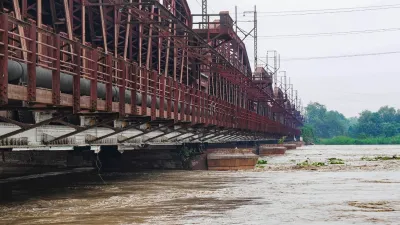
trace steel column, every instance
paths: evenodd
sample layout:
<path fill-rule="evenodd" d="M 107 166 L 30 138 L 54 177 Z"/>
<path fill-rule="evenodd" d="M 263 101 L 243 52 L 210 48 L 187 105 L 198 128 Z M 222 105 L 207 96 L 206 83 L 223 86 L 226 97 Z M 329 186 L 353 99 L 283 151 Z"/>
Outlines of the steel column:
<path fill-rule="evenodd" d="M 162 73 L 160 76 L 160 102 L 159 113 L 160 113 L 159 117 L 161 118 L 165 118 L 164 108 L 165 102 L 165 84 L 166 80 L 164 75 Z"/>
<path fill-rule="evenodd" d="M 31 39 L 29 42 L 29 49 L 30 53 L 28 55 L 28 67 L 27 65 L 28 75 L 27 87 L 28 93 L 28 99 L 27 97 L 28 102 L 35 102 L 36 100 L 36 61 L 37 57 L 36 32 L 36 26 L 32 25 L 30 26 L 29 27 L 29 38 Z"/>
<path fill-rule="evenodd" d="M 53 50 L 53 58 L 54 56 L 53 64 L 55 69 L 52 72 L 52 101 L 55 106 L 60 105 L 60 93 L 61 95 L 60 86 L 60 51 L 61 47 L 60 42 L 60 38 L 59 34 L 54 35 L 53 45 L 54 49 Z"/>
<path fill-rule="evenodd" d="M 121 70 L 119 74 L 120 74 L 119 79 L 120 77 L 119 84 L 119 116 L 121 117 L 125 116 L 125 96 L 126 84 L 127 74 L 127 70 L 126 66 L 125 61 L 121 60 L 119 62 L 120 67 L 119 65 L 120 70 Z"/>
<path fill-rule="evenodd" d="M 73 113 L 75 114 L 79 112 L 80 110 L 80 85 L 81 65 L 81 47 L 80 43 L 76 42 L 74 44 L 74 56 L 73 56 L 75 67 L 74 65 L 73 85 Z"/>
<path fill-rule="evenodd" d="M 112 56 L 109 54 L 105 56 L 106 74 L 106 111 L 111 112 L 112 110 L 112 95 L 113 95 L 112 90 L 113 82 L 112 84 L 113 79 L 112 76 L 113 72 L 112 67 L 113 69 L 113 65 Z M 105 36 L 104 38 L 106 38 Z"/>
<path fill-rule="evenodd" d="M 152 120 L 155 120 L 156 118 L 156 103 L 157 99 L 158 81 L 158 76 L 156 71 L 152 71 L 151 74 L 151 78 L 153 83 L 152 88 L 151 108 L 151 116 Z"/>
<path fill-rule="evenodd" d="M 5 13 L 1 14 L 0 15 L 0 68 L 0 106 L 2 105 L 6 105 L 8 102 L 8 15 Z"/>
<path fill-rule="evenodd" d="M 92 57 L 92 62 L 88 64 L 91 65 L 91 69 L 92 69 L 90 73 L 91 75 L 90 94 L 90 111 L 97 111 L 97 98 L 98 98 L 97 94 L 97 90 L 98 72 L 98 58 L 99 58 L 97 50 L 93 50 L 90 52 Z"/>
<path fill-rule="evenodd" d="M 148 71 L 144 68 L 140 68 L 141 72 L 143 89 L 142 94 L 142 100 L 141 111 L 141 115 L 147 116 L 147 104 L 148 86 L 148 79 L 149 71 Z"/>

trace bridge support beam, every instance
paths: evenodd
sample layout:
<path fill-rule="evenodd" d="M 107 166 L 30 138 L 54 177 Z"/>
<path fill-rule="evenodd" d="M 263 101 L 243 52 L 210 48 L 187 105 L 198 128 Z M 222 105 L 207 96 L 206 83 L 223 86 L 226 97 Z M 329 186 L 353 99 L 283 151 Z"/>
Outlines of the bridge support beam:
<path fill-rule="evenodd" d="M 165 124 L 161 126 L 154 128 L 151 129 L 147 131 L 142 131 L 142 133 L 137 135 L 132 136 L 119 141 L 118 142 L 118 143 L 122 143 L 126 142 L 135 138 L 137 138 L 146 134 L 156 131 L 160 130 L 164 128 L 170 127 L 170 126 L 174 125 L 174 124 L 173 120 L 172 122 L 168 122 Z"/>
<path fill-rule="evenodd" d="M 228 130 L 215 129 L 215 130 L 202 136 L 200 136 L 196 138 L 190 140 L 191 142 L 199 140 L 201 140 L 201 142 L 203 142 L 221 133 L 222 132 L 227 132 Z"/>
<path fill-rule="evenodd" d="M 18 126 L 19 126 L 22 128 L 15 131 L 0 136 L 0 140 L 16 135 L 32 129 L 45 125 L 49 124 L 49 123 L 58 121 L 68 116 L 64 114 L 63 115 L 57 116 L 54 117 L 40 122 L 32 125 L 22 125 L 21 123 L 14 121 L 16 125 L 19 124 Z M 9 119 L 2 117 L 0 117 L 0 120 L 9 120 Z"/>
<path fill-rule="evenodd" d="M 84 127 L 75 127 L 76 131 L 63 135 L 47 142 L 44 143 L 46 144 L 50 144 L 63 139 L 77 134 L 88 130 L 91 129 L 101 126 L 101 125 L 109 123 L 115 120 L 116 119 L 118 114 L 116 114 L 112 113 L 108 118 L 103 118 L 103 120 L 93 125 L 91 125 Z M 104 114 L 103 116 L 100 117 L 104 117 Z"/>
<path fill-rule="evenodd" d="M 123 128 L 119 128 L 117 129 L 113 132 L 109 134 L 98 137 L 92 140 L 88 141 L 89 144 L 93 144 L 99 141 L 112 136 L 115 135 L 116 135 L 125 131 L 133 129 L 138 129 L 143 125 L 147 124 L 148 123 L 150 119 L 149 119 L 142 122 L 136 123 Z"/>
<path fill-rule="evenodd" d="M 145 143 L 148 143 L 152 140 L 154 140 L 163 136 L 167 135 L 169 133 L 163 133 L 161 134 L 146 140 Z M 183 126 L 175 130 L 171 131 L 172 132 L 177 132 L 188 128 L 184 125 Z M 180 135 L 179 133 L 178 135 Z"/>

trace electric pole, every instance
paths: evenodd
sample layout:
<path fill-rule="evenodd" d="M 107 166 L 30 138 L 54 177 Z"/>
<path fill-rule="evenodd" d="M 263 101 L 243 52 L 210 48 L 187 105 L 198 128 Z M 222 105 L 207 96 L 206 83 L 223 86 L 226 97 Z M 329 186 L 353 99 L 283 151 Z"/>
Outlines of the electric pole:
<path fill-rule="evenodd" d="M 202 0 L 202 15 L 203 29 L 207 29 L 207 24 L 205 23 L 209 22 L 207 20 L 207 0 Z"/>
<path fill-rule="evenodd" d="M 258 42 L 257 37 L 257 13 L 256 4 L 254 7 L 254 70 L 256 70 L 258 62 L 258 45 L 257 40 Z"/>
<path fill-rule="evenodd" d="M 247 11 L 243 12 L 243 16 L 245 16 L 247 12 L 248 13 L 253 13 L 254 15 L 254 20 L 253 18 L 254 26 L 252 30 L 253 32 L 254 44 L 254 71 L 257 67 L 258 61 L 258 52 L 257 33 L 257 13 L 256 4 L 254 7 L 254 11 Z M 250 30 L 249 35 L 251 32 Z"/>

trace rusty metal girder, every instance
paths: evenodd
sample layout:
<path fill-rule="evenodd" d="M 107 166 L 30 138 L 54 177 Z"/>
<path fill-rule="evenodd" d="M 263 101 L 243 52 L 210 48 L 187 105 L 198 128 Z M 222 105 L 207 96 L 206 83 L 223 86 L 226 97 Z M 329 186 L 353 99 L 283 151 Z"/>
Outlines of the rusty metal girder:
<path fill-rule="evenodd" d="M 167 122 L 167 123 L 159 127 L 153 128 L 147 131 L 145 131 L 140 134 L 129 137 L 122 140 L 119 140 L 118 143 L 123 143 L 130 140 L 144 135 L 161 129 L 174 125 L 174 122 Z"/>
<path fill-rule="evenodd" d="M 22 133 L 29 130 L 45 125 L 49 124 L 49 123 L 58 121 L 68 116 L 69 115 L 64 114 L 62 115 L 53 117 L 53 118 L 46 120 L 43 121 L 35 124 L 29 125 L 24 125 L 19 129 L 9 133 L 5 134 L 1 136 L 0 135 L 0 140 L 3 139 L 13 136 L 17 134 Z M 2 119 L 4 119 L 3 117 Z"/>
<path fill-rule="evenodd" d="M 96 138 L 87 142 L 90 144 L 94 144 L 100 140 L 107 138 L 112 136 L 123 132 L 129 130 L 133 129 L 137 129 L 141 126 L 148 123 L 148 121 L 144 122 L 143 122 L 127 126 L 127 127 L 119 129 L 117 129 L 113 132 L 109 134 L 99 137 Z"/>
<path fill-rule="evenodd" d="M 59 140 L 78 134 L 87 130 L 92 129 L 111 122 L 115 120 L 116 119 L 118 114 L 113 114 L 108 117 L 110 118 L 106 118 L 99 122 L 95 124 L 89 126 L 83 127 L 77 127 L 75 126 L 76 131 L 63 135 L 45 143 L 46 144 L 50 144 Z"/>
<path fill-rule="evenodd" d="M 149 143 L 150 141 L 163 136 L 167 135 L 168 133 L 164 133 L 153 137 L 146 140 L 145 143 Z M 182 127 L 178 129 L 172 131 L 169 133 L 174 132 L 177 132 L 188 128 L 185 126 L 183 127 Z M 180 135 L 179 133 L 178 135 Z"/>

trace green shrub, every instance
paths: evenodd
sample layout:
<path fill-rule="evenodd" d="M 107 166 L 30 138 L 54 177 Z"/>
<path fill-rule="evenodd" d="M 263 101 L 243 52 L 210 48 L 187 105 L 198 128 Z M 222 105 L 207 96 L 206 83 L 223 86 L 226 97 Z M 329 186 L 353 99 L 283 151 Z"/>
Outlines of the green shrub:
<path fill-rule="evenodd" d="M 361 160 L 366 161 L 377 161 L 392 160 L 400 160 L 400 156 L 395 155 L 393 156 L 377 156 L 372 158 L 366 157 L 362 157 Z"/>
<path fill-rule="evenodd" d="M 322 166 L 326 166 L 326 164 L 322 162 L 315 162 L 310 165 L 315 166 L 319 167 Z"/>
<path fill-rule="evenodd" d="M 258 160 L 258 163 L 257 164 L 263 165 L 261 164 L 265 164 L 269 163 L 265 160 Z"/>
<path fill-rule="evenodd" d="M 328 159 L 329 163 L 330 164 L 345 164 L 343 159 L 334 158 L 330 158 Z"/>
<path fill-rule="evenodd" d="M 315 162 L 311 163 L 307 160 L 303 162 L 297 164 L 297 166 L 302 167 L 308 167 L 313 166 L 318 167 L 325 166 L 327 165 L 323 162 Z"/>
<path fill-rule="evenodd" d="M 319 140 L 318 144 L 325 145 L 381 145 L 400 144 L 400 136 L 390 137 L 379 137 L 359 138 L 353 138 L 345 136 L 338 136 L 333 138 L 327 139 L 323 139 Z"/>
<path fill-rule="evenodd" d="M 283 137 L 278 140 L 278 144 L 283 144 L 286 138 L 286 136 Z"/>

